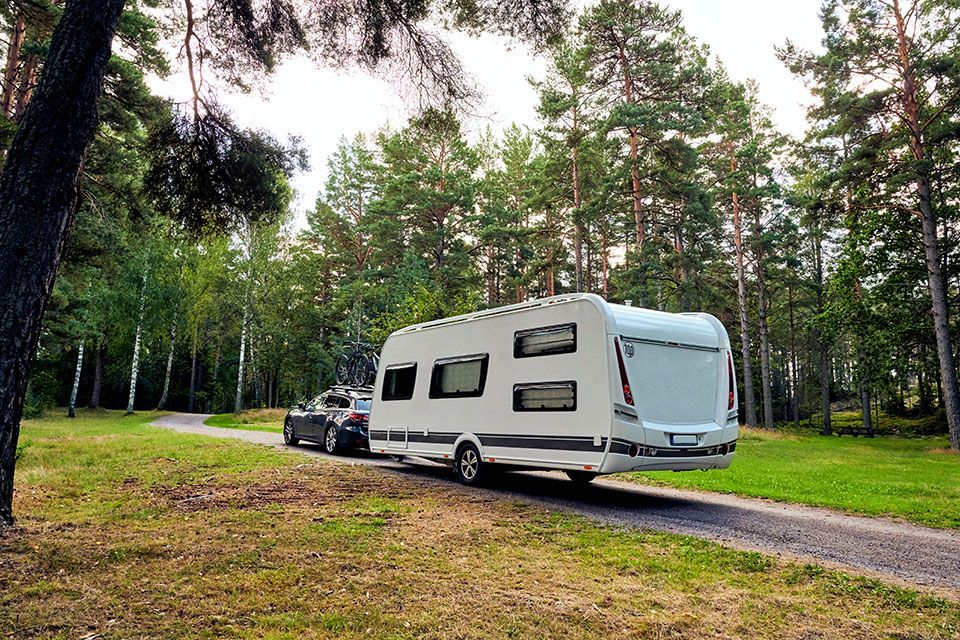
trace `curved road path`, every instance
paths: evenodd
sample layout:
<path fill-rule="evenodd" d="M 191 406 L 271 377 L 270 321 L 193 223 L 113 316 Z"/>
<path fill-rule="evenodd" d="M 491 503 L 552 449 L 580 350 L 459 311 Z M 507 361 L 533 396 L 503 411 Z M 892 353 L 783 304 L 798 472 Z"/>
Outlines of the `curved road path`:
<path fill-rule="evenodd" d="M 542 473 L 523 473 L 523 482 L 517 482 L 518 474 L 510 474 L 484 490 L 494 496 L 586 516 L 610 524 L 686 534 L 718 541 L 732 547 L 797 558 L 894 578 L 907 583 L 945 588 L 951 591 L 960 589 L 960 534 L 886 519 L 852 516 L 829 510 L 718 494 L 647 486 L 607 479 L 598 480 L 585 490 L 574 490 L 564 475 Z M 207 414 L 175 414 L 161 417 L 152 424 L 182 432 L 237 439 L 314 456 L 329 457 L 316 446 L 286 447 L 278 433 L 218 428 L 204 425 Z M 358 455 L 346 460 L 441 483 L 455 482 L 447 467 L 412 457 L 410 465 L 389 458 Z"/>

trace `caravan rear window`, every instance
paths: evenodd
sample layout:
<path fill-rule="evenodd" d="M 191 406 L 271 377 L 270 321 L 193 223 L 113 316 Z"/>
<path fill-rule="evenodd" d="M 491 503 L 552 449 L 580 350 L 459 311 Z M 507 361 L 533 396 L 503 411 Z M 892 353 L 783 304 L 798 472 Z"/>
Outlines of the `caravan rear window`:
<path fill-rule="evenodd" d="M 515 332 L 514 337 L 514 357 L 518 358 L 542 356 L 577 352 L 577 346 L 576 323 L 557 325 L 524 330 Z"/>
<path fill-rule="evenodd" d="M 412 398 L 415 384 L 417 365 L 416 363 L 406 363 L 388 366 L 385 371 L 381 399 L 385 401 L 394 400 L 408 400 Z"/>
<path fill-rule="evenodd" d="M 550 382 L 515 384 L 513 388 L 513 408 L 514 412 L 527 411 L 576 411 L 576 381 L 561 381 L 559 382 Z"/>
<path fill-rule="evenodd" d="M 487 372 L 489 354 L 480 354 L 443 359 L 435 361 L 432 373 L 429 397 L 434 398 L 479 397 L 483 395 Z"/>

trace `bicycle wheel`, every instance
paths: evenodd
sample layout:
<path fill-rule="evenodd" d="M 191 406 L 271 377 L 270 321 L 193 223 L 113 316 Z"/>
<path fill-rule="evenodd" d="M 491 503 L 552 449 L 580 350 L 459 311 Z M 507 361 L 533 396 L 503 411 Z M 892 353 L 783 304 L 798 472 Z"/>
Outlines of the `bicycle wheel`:
<path fill-rule="evenodd" d="M 379 357 L 374 353 L 369 357 L 368 363 L 366 381 L 366 386 L 373 386 L 375 382 L 379 363 Z"/>
<path fill-rule="evenodd" d="M 351 363 L 351 359 L 345 354 L 341 354 L 336 361 L 335 374 L 336 383 L 341 385 L 346 384 L 351 380 L 351 371 L 350 367 Z"/>
<path fill-rule="evenodd" d="M 366 385 L 368 373 L 369 360 L 366 356 L 360 353 L 358 353 L 353 356 L 350 363 L 351 371 L 351 380 L 354 385 L 358 387 L 362 387 Z"/>

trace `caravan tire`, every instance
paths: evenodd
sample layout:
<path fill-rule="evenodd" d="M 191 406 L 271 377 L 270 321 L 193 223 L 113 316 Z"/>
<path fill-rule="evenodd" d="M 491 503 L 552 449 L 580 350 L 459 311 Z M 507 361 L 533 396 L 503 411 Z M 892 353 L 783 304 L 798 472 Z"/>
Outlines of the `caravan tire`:
<path fill-rule="evenodd" d="M 597 477 L 597 473 L 575 470 L 567 470 L 565 473 L 572 482 L 579 487 L 585 487 Z"/>
<path fill-rule="evenodd" d="M 286 445 L 295 446 L 299 444 L 300 440 L 296 437 L 293 425 L 291 420 L 287 418 L 284 423 L 283 432 L 283 440 Z"/>
<path fill-rule="evenodd" d="M 476 446 L 469 442 L 461 445 L 456 454 L 454 462 L 454 471 L 459 481 L 466 485 L 475 485 L 480 483 L 485 476 L 487 471 L 486 466 L 482 461 L 479 451 Z"/>

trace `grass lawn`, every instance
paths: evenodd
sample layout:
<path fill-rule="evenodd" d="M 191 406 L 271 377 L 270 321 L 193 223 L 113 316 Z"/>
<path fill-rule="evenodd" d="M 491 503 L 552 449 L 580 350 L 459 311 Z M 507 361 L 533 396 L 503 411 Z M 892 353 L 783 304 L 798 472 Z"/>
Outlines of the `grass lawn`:
<path fill-rule="evenodd" d="M 730 469 L 720 471 L 675 473 L 666 472 L 623 474 L 627 478 L 640 482 L 708 490 L 833 508 L 870 515 L 889 515 L 940 528 L 960 528 L 960 456 L 948 450 L 949 443 L 946 437 L 909 438 L 879 437 L 875 439 L 767 432 L 760 430 L 742 430 L 736 454 Z"/>
<path fill-rule="evenodd" d="M 229 413 L 214 415 L 206 420 L 205 424 L 216 427 L 240 429 L 281 433 L 284 419 L 288 409 L 258 409 L 245 411 L 239 414 Z"/>
<path fill-rule="evenodd" d="M 737 551 L 691 537 L 610 528 L 579 518 L 490 498 L 452 482 L 438 487 L 421 479 L 224 440 L 176 433 L 146 426 L 152 415 L 81 414 L 75 421 L 59 418 L 24 422 L 25 444 L 16 481 L 17 528 L 0 532 L 0 636 L 23 638 L 135 637 L 328 638 L 544 638 L 548 637 L 699 638 L 956 638 L 960 631 L 960 601 L 754 553 Z"/>

